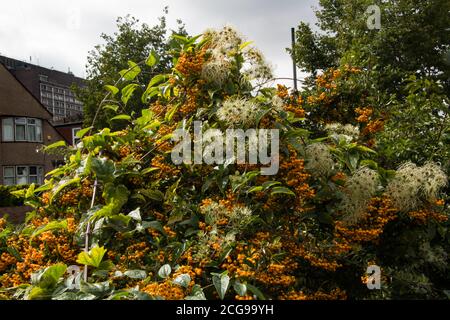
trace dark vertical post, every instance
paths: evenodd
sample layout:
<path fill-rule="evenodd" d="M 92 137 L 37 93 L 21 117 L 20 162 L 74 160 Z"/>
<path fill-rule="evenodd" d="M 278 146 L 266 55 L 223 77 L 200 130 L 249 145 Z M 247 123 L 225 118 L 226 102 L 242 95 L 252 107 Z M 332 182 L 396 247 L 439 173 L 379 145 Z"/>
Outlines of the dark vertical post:
<path fill-rule="evenodd" d="M 292 47 L 292 51 L 293 69 L 293 74 L 294 88 L 294 92 L 297 93 L 297 72 L 295 60 L 295 28 L 291 28 L 291 33 Z"/>

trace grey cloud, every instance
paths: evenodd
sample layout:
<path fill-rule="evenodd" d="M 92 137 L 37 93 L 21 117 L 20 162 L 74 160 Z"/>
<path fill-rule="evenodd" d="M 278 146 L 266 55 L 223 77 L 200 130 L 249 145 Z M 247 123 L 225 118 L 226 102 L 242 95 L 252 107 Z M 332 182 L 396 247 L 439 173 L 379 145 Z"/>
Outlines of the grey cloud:
<path fill-rule="evenodd" d="M 312 6 L 318 6 L 318 0 L 286 0 L 282 1 L 234 0 L 220 1 L 198 0 L 183 1 L 179 0 L 151 1 L 132 0 L 126 1 L 116 0 L 76 1 L 78 2 L 42 0 L 38 1 L 28 0 L 17 0 L 16 10 L 0 13 L 0 53 L 21 59 L 31 56 L 42 65 L 64 71 L 71 69 L 75 74 L 83 76 L 88 52 L 97 44 L 101 42 L 100 33 L 112 34 L 115 30 L 116 17 L 129 14 L 150 25 L 157 23 L 157 19 L 161 14 L 164 6 L 169 5 L 169 27 L 176 28 L 175 20 L 179 18 L 183 20 L 189 33 L 197 34 L 210 27 L 220 27 L 227 23 L 234 25 L 250 40 L 262 50 L 268 60 L 277 66 L 276 76 L 291 77 L 292 64 L 285 48 L 290 46 L 290 28 L 297 26 L 301 20 L 314 24 L 315 18 Z M 79 12 L 79 25 L 70 22 L 74 13 Z"/>

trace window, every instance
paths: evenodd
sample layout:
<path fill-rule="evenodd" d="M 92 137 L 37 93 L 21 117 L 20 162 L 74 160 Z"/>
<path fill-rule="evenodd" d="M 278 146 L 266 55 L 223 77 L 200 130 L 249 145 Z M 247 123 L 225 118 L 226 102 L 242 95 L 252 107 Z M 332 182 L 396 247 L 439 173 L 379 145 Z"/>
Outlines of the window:
<path fill-rule="evenodd" d="M 33 183 L 38 184 L 43 184 L 43 166 L 3 166 L 3 185 L 12 185 L 29 184 Z"/>
<path fill-rule="evenodd" d="M 27 121 L 26 123 L 26 118 L 16 118 L 15 121 L 15 140 L 18 141 L 26 141 L 26 127 Z"/>
<path fill-rule="evenodd" d="M 15 167 L 4 167 L 3 170 L 3 183 L 6 185 L 14 185 L 15 183 Z"/>
<path fill-rule="evenodd" d="M 2 137 L 3 141 L 14 141 L 14 127 L 13 118 L 5 118 L 3 119 L 2 120 Z"/>
<path fill-rule="evenodd" d="M 16 184 L 20 185 L 23 184 L 27 184 L 28 180 L 28 167 L 24 166 L 17 166 L 16 169 Z"/>
<path fill-rule="evenodd" d="M 48 76 L 44 75 L 39 75 L 39 80 L 45 82 L 49 81 L 48 80 Z"/>
<path fill-rule="evenodd" d="M 28 183 L 31 184 L 31 183 L 40 184 L 42 183 L 43 172 L 43 168 L 38 166 L 30 166 L 29 169 L 29 176 Z"/>
<path fill-rule="evenodd" d="M 81 129 L 82 128 L 78 127 L 76 128 L 72 128 L 72 141 L 74 146 L 76 146 L 80 140 L 76 135 Z"/>
<path fill-rule="evenodd" d="M 42 142 L 42 120 L 34 118 L 28 118 L 22 117 L 14 118 L 2 118 L 2 141 L 21 141 L 38 142 Z"/>

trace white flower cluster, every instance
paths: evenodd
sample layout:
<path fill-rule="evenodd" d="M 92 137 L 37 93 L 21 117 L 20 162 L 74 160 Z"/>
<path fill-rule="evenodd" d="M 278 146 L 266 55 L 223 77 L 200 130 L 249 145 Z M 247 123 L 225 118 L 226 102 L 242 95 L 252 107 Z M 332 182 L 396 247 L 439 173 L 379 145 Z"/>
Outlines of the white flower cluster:
<path fill-rule="evenodd" d="M 244 206 L 237 205 L 230 209 L 227 208 L 223 205 L 217 202 L 213 202 L 206 206 L 201 207 L 201 212 L 205 217 L 205 222 L 211 226 L 215 226 L 219 220 L 224 218 L 228 219 L 228 223 L 227 227 L 231 230 L 232 233 L 236 233 L 243 229 L 251 222 L 252 218 L 252 211 L 248 207 Z"/>
<path fill-rule="evenodd" d="M 355 172 L 347 181 L 345 185 L 345 194 L 341 203 L 340 208 L 344 215 L 343 221 L 349 224 L 354 224 L 364 217 L 366 210 L 371 198 L 374 196 L 380 184 L 378 173 L 376 171 L 366 167 L 362 167 Z"/>
<path fill-rule="evenodd" d="M 231 97 L 223 102 L 222 106 L 218 109 L 216 114 L 219 120 L 225 123 L 229 127 L 247 127 L 255 124 L 258 114 L 258 105 L 255 103 L 247 99 L 239 97 Z"/>
<path fill-rule="evenodd" d="M 266 60 L 261 52 L 257 48 L 251 47 L 244 51 L 244 55 L 248 65 L 244 72 L 250 80 L 257 79 L 265 81 L 266 80 L 273 78 L 273 72 L 272 67 Z"/>
<path fill-rule="evenodd" d="M 209 40 L 209 51 L 210 57 L 206 63 L 203 66 L 201 75 L 202 79 L 208 82 L 219 86 L 224 84 L 231 72 L 232 65 L 231 60 L 232 54 L 238 51 L 241 44 L 243 42 L 242 37 L 232 26 L 225 26 L 221 31 L 210 29 L 204 32 L 203 37 Z"/>
<path fill-rule="evenodd" d="M 398 210 L 405 211 L 416 209 L 425 201 L 431 202 L 436 200 L 439 192 L 448 182 L 447 176 L 439 166 L 433 162 L 428 162 L 420 168 L 411 162 L 407 162 L 400 166 L 396 172 L 395 177 L 388 185 L 386 189 L 386 193 L 392 200 L 394 205 Z"/>
<path fill-rule="evenodd" d="M 359 127 L 348 124 L 344 125 L 340 123 L 332 123 L 327 125 L 326 124 L 325 129 L 329 134 L 338 138 L 338 139 L 342 137 L 343 138 L 347 141 L 350 142 L 358 139 L 360 133 L 359 128 Z"/>
<path fill-rule="evenodd" d="M 276 112 L 277 113 L 284 111 L 284 104 L 283 99 L 278 96 L 279 95 L 274 95 L 271 100 L 272 108 L 272 110 Z"/>
<path fill-rule="evenodd" d="M 244 39 L 236 29 L 227 25 L 220 30 L 209 29 L 203 33 L 204 38 L 209 40 L 209 59 L 203 66 L 201 75 L 202 79 L 208 82 L 219 86 L 224 84 L 230 75 L 232 69 L 234 56 L 241 50 L 241 45 L 244 44 Z M 265 60 L 261 52 L 254 47 L 246 46 L 242 52 L 245 59 L 243 73 L 251 79 L 268 79 L 272 78 L 272 68 Z"/>
<path fill-rule="evenodd" d="M 314 143 L 307 146 L 306 151 L 306 160 L 307 160 L 305 168 L 315 177 L 322 176 L 329 176 L 333 172 L 335 165 L 333 158 L 328 146 L 322 143 Z"/>

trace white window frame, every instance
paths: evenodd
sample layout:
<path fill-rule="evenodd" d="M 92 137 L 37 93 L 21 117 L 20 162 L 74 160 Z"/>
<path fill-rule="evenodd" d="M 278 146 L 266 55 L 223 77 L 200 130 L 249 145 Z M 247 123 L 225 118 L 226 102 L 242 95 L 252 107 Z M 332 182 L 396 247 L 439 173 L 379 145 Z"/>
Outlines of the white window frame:
<path fill-rule="evenodd" d="M 13 142 L 15 137 L 15 131 L 14 133 L 15 127 L 14 118 L 3 118 L 1 124 L 2 122 L 2 141 L 9 142 Z M 5 136 L 5 131 L 6 126 L 11 126 L 10 128 L 12 135 L 12 137 L 7 139 Z M 8 124 L 6 123 L 9 122 Z"/>
<path fill-rule="evenodd" d="M 44 172 L 43 166 L 39 165 L 18 165 L 16 166 L 3 166 L 3 179 L 2 183 L 5 185 L 11 185 L 6 183 L 6 179 L 10 179 L 14 180 L 12 185 L 16 185 L 18 184 L 18 178 L 23 178 L 27 179 L 25 184 L 30 184 L 32 183 L 30 178 L 35 176 L 36 180 L 36 184 L 43 184 Z M 14 174 L 13 176 L 9 175 L 8 176 L 5 174 L 8 168 L 13 170 Z M 24 174 L 19 176 L 18 173 L 18 168 L 25 168 L 24 172 L 26 173 Z M 37 168 L 36 169 L 36 174 L 30 174 L 30 168 L 32 168 L 33 167 Z"/>
<path fill-rule="evenodd" d="M 6 185 L 15 185 L 16 183 L 15 175 L 16 169 L 14 166 L 3 166 L 3 184 Z M 6 175 L 7 168 L 12 169 L 13 175 Z M 12 184 L 8 183 L 6 183 L 6 179 L 12 179 L 13 181 L 13 183 Z"/>
<path fill-rule="evenodd" d="M 14 118 L 14 129 L 15 141 L 24 142 L 26 142 L 28 137 L 27 136 L 27 118 L 23 117 L 18 117 Z M 24 139 L 18 139 L 17 136 L 17 131 L 18 126 L 23 126 L 24 128 Z M 22 122 L 24 123 L 21 123 Z"/>
<path fill-rule="evenodd" d="M 81 127 L 74 127 L 76 128 L 72 128 L 72 140 L 73 146 L 76 146 L 80 140 L 77 136 L 76 137 L 77 132 L 81 130 Z"/>
<path fill-rule="evenodd" d="M 38 118 L 24 117 L 4 117 L 1 122 L 2 126 L 2 142 L 43 142 L 43 127 L 42 129 L 43 124 L 42 120 Z M 13 126 L 13 139 L 5 139 L 5 134 L 4 136 L 5 128 L 4 130 L 5 125 L 10 125 L 11 121 Z M 24 126 L 24 139 L 17 139 L 17 131 L 18 126 Z M 33 126 L 36 133 L 35 135 L 35 139 L 29 139 L 29 132 Z"/>

